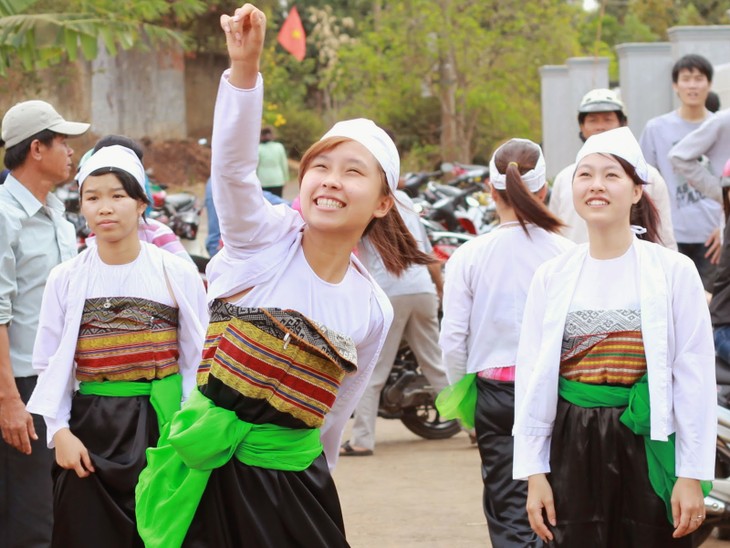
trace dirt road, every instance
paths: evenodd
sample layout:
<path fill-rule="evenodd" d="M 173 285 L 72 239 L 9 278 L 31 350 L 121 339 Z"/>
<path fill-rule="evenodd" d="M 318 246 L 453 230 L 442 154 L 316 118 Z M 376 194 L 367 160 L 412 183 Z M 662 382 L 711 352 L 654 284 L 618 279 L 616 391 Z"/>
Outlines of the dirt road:
<path fill-rule="evenodd" d="M 481 507 L 481 482 L 478 452 L 463 433 L 447 440 L 430 441 L 419 438 L 404 428 L 399 421 L 378 419 L 376 434 L 377 443 L 375 455 L 370 457 L 349 457 L 341 458 L 334 474 L 342 504 L 348 538 L 353 548 L 452 548 L 491 547 Z M 713 539 L 704 544 L 702 548 L 730 548 L 730 542 Z"/>

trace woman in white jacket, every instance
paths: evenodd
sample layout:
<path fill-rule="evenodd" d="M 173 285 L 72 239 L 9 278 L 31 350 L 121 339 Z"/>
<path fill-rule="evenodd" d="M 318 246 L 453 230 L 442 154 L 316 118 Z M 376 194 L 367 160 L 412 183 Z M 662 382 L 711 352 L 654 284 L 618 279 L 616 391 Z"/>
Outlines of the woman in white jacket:
<path fill-rule="evenodd" d="M 629 128 L 619 128 L 589 138 L 578 154 L 573 186 L 574 205 L 589 227 L 589 242 L 545 264 L 536 272 L 526 304 L 517 361 L 514 478 L 528 480 L 528 514 L 532 528 L 544 539 L 554 541 L 557 546 L 691 546 L 690 535 L 704 520 L 703 493 L 714 473 L 715 406 L 714 357 L 711 327 L 702 285 L 695 267 L 686 257 L 656 245 L 656 211 L 643 191 L 648 167 Z M 647 241 L 637 238 L 635 233 L 644 234 Z"/>
<path fill-rule="evenodd" d="M 89 158 L 78 175 L 82 212 L 96 235 L 98 244 L 51 270 L 43 298 L 32 362 L 40 377 L 27 406 L 29 411 L 42 415 L 46 422 L 49 448 L 55 446 L 53 547 L 142 546 L 135 520 L 135 489 L 138 477 L 146 462 L 145 449 L 156 444 L 161 432 L 193 387 L 202 350 L 207 313 L 204 286 L 193 264 L 138 239 L 138 225 L 148 202 L 144 189 L 144 170 L 134 151 L 116 144 L 102 149 Z"/>
<path fill-rule="evenodd" d="M 439 396 L 437 403 L 443 416 L 460 418 L 469 427 L 475 427 L 482 464 L 484 486 L 483 505 L 492 545 L 502 547 L 533 547 L 543 545 L 530 527 L 525 515 L 526 487 L 524 482 L 512 481 L 512 462 L 513 443 L 511 432 L 514 420 L 514 374 L 522 313 L 530 282 L 538 266 L 574 246 L 570 241 L 556 233 L 564 226 L 542 203 L 546 190 L 545 163 L 540 146 L 526 139 L 511 139 L 495 151 L 490 163 L 490 185 L 500 222 L 499 228 L 462 245 L 447 262 L 440 343 L 451 386 Z M 465 413 L 451 413 L 447 403 L 454 401 Z"/>
<path fill-rule="evenodd" d="M 392 319 L 392 309 L 386 297 L 351 252 L 366 230 L 381 252 L 389 270 L 398 274 L 414 262 L 429 263 L 434 259 L 419 251 L 392 203 L 401 163 L 394 143 L 380 127 L 365 119 L 339 122 L 302 156 L 299 178 L 302 215 L 285 205 L 273 206 L 264 199 L 256 171 L 263 100 L 263 76 L 258 72 L 266 25 L 264 13 L 247 3 L 232 16 L 221 16 L 232 67 L 222 77 L 216 103 L 212 143 L 212 189 L 224 245 L 208 266 L 211 317 L 196 389 L 171 424 L 170 436 L 148 452 L 148 463 L 137 490 L 138 525 L 146 547 L 192 546 L 215 547 L 268 546 L 347 547 L 339 500 L 329 469 L 335 466 L 342 429 L 367 385 Z"/>

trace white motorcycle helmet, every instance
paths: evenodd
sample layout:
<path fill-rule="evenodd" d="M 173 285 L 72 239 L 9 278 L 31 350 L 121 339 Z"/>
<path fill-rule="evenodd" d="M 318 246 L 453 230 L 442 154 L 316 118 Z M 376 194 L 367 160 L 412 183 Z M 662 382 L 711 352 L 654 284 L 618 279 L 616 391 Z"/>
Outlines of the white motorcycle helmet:
<path fill-rule="evenodd" d="M 612 90 L 603 88 L 590 90 L 582 99 L 578 111 L 578 122 L 582 124 L 586 114 L 598 112 L 616 112 L 620 122 L 624 124 L 627 118 L 624 111 L 625 107 L 623 103 L 616 92 Z"/>

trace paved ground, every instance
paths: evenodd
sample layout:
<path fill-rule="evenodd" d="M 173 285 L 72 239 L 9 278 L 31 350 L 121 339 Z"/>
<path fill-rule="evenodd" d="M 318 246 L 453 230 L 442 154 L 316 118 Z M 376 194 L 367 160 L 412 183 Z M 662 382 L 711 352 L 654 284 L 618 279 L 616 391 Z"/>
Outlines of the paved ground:
<path fill-rule="evenodd" d="M 481 482 L 478 453 L 463 433 L 447 440 L 424 440 L 410 433 L 399 421 L 378 419 L 376 455 L 369 457 L 351 457 L 341 458 L 334 474 L 342 504 L 348 538 L 353 548 L 452 548 L 491 547 L 481 507 Z M 711 539 L 702 548 L 730 548 L 730 542 Z"/>

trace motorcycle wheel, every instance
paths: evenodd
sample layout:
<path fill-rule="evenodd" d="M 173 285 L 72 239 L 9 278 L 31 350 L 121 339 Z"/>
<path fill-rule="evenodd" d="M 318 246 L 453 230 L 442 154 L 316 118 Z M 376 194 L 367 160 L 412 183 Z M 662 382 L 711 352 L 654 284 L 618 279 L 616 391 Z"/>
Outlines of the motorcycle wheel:
<path fill-rule="evenodd" d="M 446 439 L 451 437 L 461 431 L 460 426 L 456 420 L 441 420 L 440 416 L 433 404 L 427 404 L 403 409 L 401 421 L 408 430 L 425 439 Z"/>

